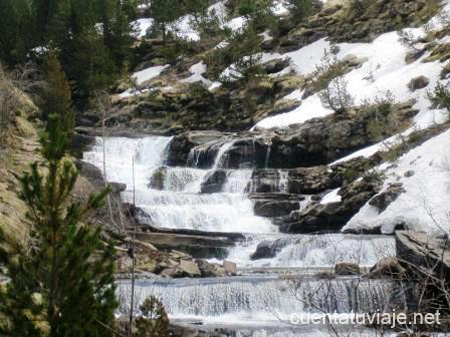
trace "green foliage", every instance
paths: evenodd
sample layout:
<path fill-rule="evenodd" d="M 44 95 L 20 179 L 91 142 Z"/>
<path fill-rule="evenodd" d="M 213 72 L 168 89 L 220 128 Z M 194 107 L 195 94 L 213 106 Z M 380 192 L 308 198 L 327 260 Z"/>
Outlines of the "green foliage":
<path fill-rule="evenodd" d="M 347 88 L 348 84 L 344 78 L 346 71 L 345 66 L 337 59 L 337 50 L 332 49 L 331 52 L 325 51 L 321 64 L 317 68 L 317 72 L 316 79 L 313 85 L 316 90 L 320 90 L 319 95 L 322 102 L 325 107 L 331 109 L 337 113 L 344 113 L 348 111 L 348 109 L 354 105 L 354 100 Z"/>
<path fill-rule="evenodd" d="M 298 23 L 303 21 L 314 13 L 314 9 L 315 1 L 313 0 L 289 0 L 288 2 L 290 6 L 290 9 L 292 17 L 294 22 Z"/>
<path fill-rule="evenodd" d="M 154 19 L 157 26 L 161 32 L 163 37 L 163 41 L 165 42 L 167 38 L 167 25 L 171 23 L 180 17 L 184 12 L 184 7 L 182 2 L 178 0 L 152 0 L 150 4 L 150 16 Z"/>
<path fill-rule="evenodd" d="M 141 312 L 141 316 L 136 319 L 136 327 L 137 331 L 135 335 L 137 337 L 162 337 L 169 336 L 169 320 L 166 312 L 161 302 L 155 297 L 151 296 L 152 297 L 147 298 L 144 302 L 140 307 Z"/>
<path fill-rule="evenodd" d="M 46 84 L 41 95 L 43 102 L 41 109 L 47 121 L 49 115 L 59 114 L 60 123 L 63 130 L 69 134 L 71 134 L 75 125 L 75 114 L 72 106 L 71 95 L 71 89 L 63 71 L 61 65 L 55 52 L 51 50 L 46 57 L 44 67 L 46 78 Z"/>
<path fill-rule="evenodd" d="M 376 169 L 370 169 L 365 172 L 362 177 L 363 181 L 369 184 L 373 184 L 378 185 L 382 183 L 385 178 L 385 176 L 383 172 Z"/>
<path fill-rule="evenodd" d="M 370 0 L 351 0 L 350 2 L 350 6 L 349 8 L 351 12 L 357 15 L 360 15 L 364 13 L 370 5 L 373 2 Z"/>
<path fill-rule="evenodd" d="M 229 43 L 226 47 L 213 50 L 204 60 L 208 66 L 209 78 L 221 81 L 224 85 L 237 79 L 241 79 L 247 82 L 262 73 L 260 49 L 261 38 L 251 26 L 250 26 L 242 32 L 231 32 L 227 42 Z M 228 76 L 221 76 L 221 74 L 229 65 L 233 65 L 233 69 Z"/>
<path fill-rule="evenodd" d="M 450 91 L 447 86 L 441 83 L 438 83 L 438 84 L 433 92 L 428 92 L 428 97 L 429 99 L 435 107 L 441 109 L 446 109 L 450 114 Z"/>
<path fill-rule="evenodd" d="M 108 337 L 112 335 L 110 329 L 104 328 L 112 325 L 114 318 L 114 311 L 117 306 L 114 281 L 114 249 L 112 243 L 103 241 L 101 228 L 86 225 L 89 216 L 98 208 L 102 207 L 109 188 L 89 197 L 85 202 L 71 202 L 71 195 L 79 174 L 73 164 L 65 158 L 68 145 L 68 137 L 61 126 L 57 114 L 49 117 L 48 131 L 41 137 L 41 152 L 46 162 L 32 164 L 30 172 L 24 174 L 20 180 L 23 189 L 19 194 L 29 208 L 27 216 L 32 226 L 30 230 L 28 243 L 21 245 L 8 237 L 7 233 L 1 232 L 0 238 L 2 250 L 0 254 L 6 264 L 9 281 L 0 297 L 0 314 L 6 321 L 1 328 L 0 335 L 5 336 L 36 337 L 40 336 L 61 337 Z"/>
<path fill-rule="evenodd" d="M 0 0 L 0 11 L 2 15 L 0 22 L 0 58 L 11 66 L 22 63 L 30 56 L 40 58 L 42 49 L 57 49 L 60 55 L 59 59 L 68 78 L 73 85 L 73 99 L 76 106 L 81 109 L 85 108 L 93 92 L 106 87 L 111 84 L 125 69 L 132 42 L 130 37 L 131 27 L 130 22 L 133 18 L 134 0 Z"/>

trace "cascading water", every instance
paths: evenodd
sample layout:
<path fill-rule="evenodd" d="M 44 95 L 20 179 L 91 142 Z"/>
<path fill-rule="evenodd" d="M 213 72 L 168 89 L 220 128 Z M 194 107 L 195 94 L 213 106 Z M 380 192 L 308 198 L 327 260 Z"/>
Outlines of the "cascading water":
<path fill-rule="evenodd" d="M 105 138 L 106 164 L 107 177 L 110 181 L 126 183 L 128 188 L 122 195 L 125 202 L 133 202 L 133 175 L 132 162 L 135 157 L 135 195 L 136 205 L 144 211 L 140 216 L 139 222 L 161 228 L 190 229 L 217 232 L 270 233 L 276 232 L 276 228 L 266 219 L 254 215 L 253 202 L 249 200 L 244 192 L 251 177 L 251 170 L 242 170 L 230 171 L 223 189 L 225 193 L 216 193 L 209 195 L 199 194 L 201 184 L 209 173 L 218 168 L 224 163 L 227 150 L 232 146 L 232 142 L 227 142 L 219 146 L 212 170 L 180 167 L 173 168 L 168 167 L 161 171 L 171 138 L 154 136 L 141 139 L 113 138 Z M 103 141 L 99 138 L 91 152 L 85 153 L 84 160 L 102 168 L 103 164 Z M 162 190 L 154 189 L 149 186 L 154 179 L 160 180 Z"/>
<path fill-rule="evenodd" d="M 367 280 L 363 281 L 357 278 L 345 278 L 330 280 L 323 280 L 307 276 L 296 278 L 278 278 L 270 276 L 264 276 L 250 277 L 241 277 L 202 279 L 148 280 L 139 280 L 136 284 L 136 304 L 151 295 L 161 298 L 164 305 L 173 318 L 191 318 L 221 321 L 233 320 L 235 322 L 288 320 L 292 313 L 300 314 L 315 313 L 370 313 L 378 310 L 399 309 L 404 309 L 405 303 L 403 299 L 405 285 L 391 281 L 377 280 Z M 119 286 L 121 296 L 130 297 L 130 282 L 121 282 Z"/>
<path fill-rule="evenodd" d="M 336 262 L 353 262 L 363 266 L 372 266 L 379 258 L 395 255 L 394 239 L 378 236 L 362 236 L 338 234 L 318 235 L 281 235 L 268 219 L 254 216 L 254 202 L 248 198 L 248 193 L 253 192 L 252 183 L 253 169 L 248 168 L 248 161 L 241 169 L 231 170 L 227 168 L 228 152 L 234 145 L 233 140 L 193 149 L 189 155 L 188 167 L 168 167 L 164 164 L 171 137 L 152 136 L 139 139 L 119 138 L 97 139 L 93 149 L 84 155 L 84 160 L 103 170 L 103 155 L 106 157 L 106 176 L 109 181 L 128 184 L 121 196 L 125 202 L 136 201 L 136 205 L 143 211 L 138 214 L 138 222 L 160 228 L 189 229 L 211 232 L 237 232 L 246 234 L 247 240 L 238 244 L 230 250 L 227 259 L 236 263 L 243 274 L 248 276 L 234 278 L 166 280 L 138 280 L 136 306 L 148 295 L 152 294 L 161 298 L 171 317 L 177 319 L 195 318 L 207 323 L 223 325 L 227 322 L 253 321 L 259 329 L 263 326 L 277 324 L 279 319 L 286 320 L 290 314 L 312 312 L 319 310 L 347 313 L 352 309 L 362 311 L 384 308 L 397 290 L 397 285 L 382 281 L 363 281 L 356 279 L 333 280 L 303 279 L 284 279 L 277 276 L 257 276 L 251 269 L 265 268 L 266 272 L 273 273 L 272 269 L 315 268 L 333 267 Z M 226 175 L 218 193 L 202 194 L 202 185 L 215 171 L 220 171 Z M 288 193 L 289 170 L 278 170 L 278 175 L 273 187 L 273 192 Z M 272 256 L 250 259 L 261 243 L 272 249 Z M 268 330 L 253 330 L 256 336 L 299 336 L 288 328 L 285 334 L 278 334 L 279 329 L 267 335 Z M 130 289 L 127 281 L 119 283 L 120 296 L 126 296 Z M 313 336 L 328 336 L 323 331 L 310 330 L 304 335 Z M 307 207 L 312 200 L 308 196 L 300 205 L 300 209 Z M 210 168 L 200 170 L 200 165 L 206 158 Z M 253 336 L 253 334 L 235 332 L 232 336 Z M 271 157 L 269 146 L 267 156 Z"/>
<path fill-rule="evenodd" d="M 395 256 L 395 240 L 393 237 L 375 236 L 366 237 L 361 235 L 339 234 L 305 235 L 277 235 L 248 235 L 246 241 L 240 243 L 230 251 L 228 258 L 238 264 L 241 269 L 248 269 L 265 267 L 268 268 L 325 268 L 334 267 L 336 263 L 344 261 L 357 264 L 363 267 L 371 267 L 380 259 L 386 257 Z M 250 257 L 257 249 L 258 245 L 262 245 L 269 248 L 274 252 L 274 256 L 252 260 Z"/>

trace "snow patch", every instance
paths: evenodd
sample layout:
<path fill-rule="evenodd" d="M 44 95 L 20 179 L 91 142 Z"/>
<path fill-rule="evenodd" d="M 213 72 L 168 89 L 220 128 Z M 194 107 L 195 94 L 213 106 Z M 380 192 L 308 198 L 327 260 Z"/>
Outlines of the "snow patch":
<path fill-rule="evenodd" d="M 162 73 L 162 71 L 169 67 L 169 65 L 163 65 L 165 66 L 159 65 L 161 66 L 156 66 L 147 68 L 141 71 L 135 72 L 132 76 L 136 81 L 138 85 L 140 85 L 145 82 L 158 76 Z"/>
<path fill-rule="evenodd" d="M 387 178 L 383 188 L 383 192 L 393 183 L 402 183 L 405 191 L 382 212 L 376 207 L 366 204 L 347 224 L 344 229 L 376 228 L 380 226 L 383 233 L 392 233 L 396 225 L 403 224 L 412 230 L 429 232 L 435 234 L 450 233 L 450 227 L 449 217 L 450 211 L 450 204 L 446 201 L 450 199 L 450 148 L 444 144 L 450 144 L 450 130 L 429 140 L 420 146 L 411 150 L 403 156 L 393 165 L 387 168 L 385 174 Z"/>
<path fill-rule="evenodd" d="M 327 204 L 332 203 L 341 202 L 341 196 L 338 194 L 340 190 L 340 188 L 336 188 L 338 189 L 333 190 L 326 195 L 324 197 L 321 201 L 320 203 L 323 204 Z"/>

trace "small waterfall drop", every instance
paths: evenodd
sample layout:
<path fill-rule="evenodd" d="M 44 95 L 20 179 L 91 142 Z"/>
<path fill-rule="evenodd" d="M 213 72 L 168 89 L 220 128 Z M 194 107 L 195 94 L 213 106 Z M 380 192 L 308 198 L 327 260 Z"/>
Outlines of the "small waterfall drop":
<path fill-rule="evenodd" d="M 274 233 L 277 229 L 269 220 L 254 215 L 253 202 L 246 196 L 246 188 L 251 178 L 252 170 L 229 170 L 223 193 L 216 193 L 208 195 L 199 194 L 202 183 L 207 175 L 225 164 L 227 151 L 233 146 L 233 142 L 224 142 L 218 148 L 213 169 L 205 170 L 189 167 L 163 167 L 166 154 L 171 138 L 153 136 L 140 139 L 118 138 L 106 138 L 106 152 L 108 177 L 110 181 L 118 182 L 127 184 L 127 190 L 121 194 L 125 202 L 133 202 L 132 173 L 132 157 L 136 158 L 135 172 L 136 180 L 136 204 L 142 211 L 138 218 L 141 223 L 161 228 L 190 229 L 217 232 Z M 84 160 L 102 168 L 102 140 L 98 138 L 94 147 L 91 152 L 85 153 Z M 151 180 L 157 181 L 158 189 L 152 187 Z"/>
<path fill-rule="evenodd" d="M 330 280 L 325 280 L 307 276 L 296 278 L 276 278 L 267 276 L 202 279 L 148 280 L 138 280 L 136 284 L 136 303 L 142 302 L 147 296 L 152 295 L 161 299 L 172 318 L 182 318 L 199 319 L 211 321 L 231 321 L 235 322 L 288 320 L 292 313 L 300 314 L 315 313 L 368 313 L 391 308 L 402 308 L 403 285 L 392 281 L 378 280 L 363 280 L 355 278 L 341 278 Z M 119 284 L 120 294 L 127 297 L 130 291 L 130 283 L 125 281 Z M 121 309 L 126 311 L 126 307 Z"/>

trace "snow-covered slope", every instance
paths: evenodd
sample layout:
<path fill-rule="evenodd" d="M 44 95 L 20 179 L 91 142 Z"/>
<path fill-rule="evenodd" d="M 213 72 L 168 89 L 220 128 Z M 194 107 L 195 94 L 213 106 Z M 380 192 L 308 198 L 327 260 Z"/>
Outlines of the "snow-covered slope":
<path fill-rule="evenodd" d="M 391 233 L 396 225 L 405 224 L 408 228 L 421 231 L 427 231 L 439 234 L 450 233 L 450 130 L 431 139 L 403 156 L 386 170 L 386 180 L 384 186 L 384 191 L 393 183 L 402 183 L 405 191 L 381 213 L 378 208 L 367 204 L 360 211 L 347 225 L 344 229 L 355 229 L 381 227 L 383 233 Z"/>

